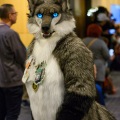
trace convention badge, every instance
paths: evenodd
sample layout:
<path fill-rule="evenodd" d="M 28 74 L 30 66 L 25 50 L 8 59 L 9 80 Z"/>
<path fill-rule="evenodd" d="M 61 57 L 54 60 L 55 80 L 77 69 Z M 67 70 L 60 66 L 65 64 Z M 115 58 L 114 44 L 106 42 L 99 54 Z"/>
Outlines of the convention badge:
<path fill-rule="evenodd" d="M 45 62 L 41 62 L 41 64 L 37 66 L 36 70 L 35 74 L 36 72 L 35 80 L 32 85 L 33 90 L 34 90 L 36 93 L 38 89 L 40 84 L 42 84 L 45 76 L 45 69 L 46 63 Z"/>
<path fill-rule="evenodd" d="M 33 60 L 32 56 L 30 56 L 28 60 L 26 62 L 26 67 L 24 68 L 29 69 L 30 66 Z"/>
<path fill-rule="evenodd" d="M 36 75 L 35 80 L 32 85 L 33 90 L 36 92 L 37 92 L 39 85 L 41 81 L 41 69 L 37 70 L 37 71 Z M 40 73 L 39 74 L 39 72 L 40 72 Z"/>
<path fill-rule="evenodd" d="M 23 83 L 27 83 L 25 82 L 27 81 L 29 77 L 29 72 L 28 74 L 27 68 L 25 71 L 22 79 Z"/>
<path fill-rule="evenodd" d="M 28 79 L 29 77 L 29 74 L 28 70 L 33 60 L 32 56 L 31 56 L 27 59 L 26 64 L 26 68 L 24 72 L 24 73 L 22 80 L 24 84 Z"/>
<path fill-rule="evenodd" d="M 27 62 L 26 65 L 25 69 L 26 68 L 27 70 L 30 66 L 30 62 Z"/>
<path fill-rule="evenodd" d="M 38 84 L 34 82 L 32 85 L 33 90 L 34 90 L 36 93 L 39 87 L 39 84 Z"/>
<path fill-rule="evenodd" d="M 24 76 L 26 80 L 27 81 L 29 77 L 29 74 L 27 70 Z"/>

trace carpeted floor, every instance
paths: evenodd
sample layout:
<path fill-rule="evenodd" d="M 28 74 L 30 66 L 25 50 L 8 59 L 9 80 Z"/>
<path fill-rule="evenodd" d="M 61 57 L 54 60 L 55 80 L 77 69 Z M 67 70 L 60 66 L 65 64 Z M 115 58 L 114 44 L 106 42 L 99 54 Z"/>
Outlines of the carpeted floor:
<path fill-rule="evenodd" d="M 106 104 L 106 106 L 111 113 L 115 116 L 117 120 L 120 120 L 120 72 L 112 72 L 111 74 L 113 83 L 115 86 L 117 90 L 116 94 L 114 95 L 106 95 L 106 100 L 105 98 Z"/>

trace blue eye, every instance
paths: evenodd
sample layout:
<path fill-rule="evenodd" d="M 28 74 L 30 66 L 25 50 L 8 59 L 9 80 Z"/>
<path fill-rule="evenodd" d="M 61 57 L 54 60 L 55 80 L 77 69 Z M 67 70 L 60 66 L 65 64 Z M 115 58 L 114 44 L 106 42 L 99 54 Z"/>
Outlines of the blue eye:
<path fill-rule="evenodd" d="M 58 17 L 59 14 L 58 13 L 54 13 L 52 14 L 53 18 Z"/>
<path fill-rule="evenodd" d="M 38 18 L 42 18 L 44 16 L 40 13 L 38 13 L 37 16 Z"/>

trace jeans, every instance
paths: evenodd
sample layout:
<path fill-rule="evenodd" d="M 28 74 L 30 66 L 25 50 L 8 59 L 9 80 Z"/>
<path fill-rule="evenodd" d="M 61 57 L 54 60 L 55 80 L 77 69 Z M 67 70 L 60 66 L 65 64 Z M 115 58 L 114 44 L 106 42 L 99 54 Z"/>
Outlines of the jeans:
<path fill-rule="evenodd" d="M 17 120 L 20 113 L 21 104 L 23 92 L 23 87 L 22 85 L 20 86 L 13 87 L 7 88 L 1 88 L 0 86 L 0 120 Z"/>

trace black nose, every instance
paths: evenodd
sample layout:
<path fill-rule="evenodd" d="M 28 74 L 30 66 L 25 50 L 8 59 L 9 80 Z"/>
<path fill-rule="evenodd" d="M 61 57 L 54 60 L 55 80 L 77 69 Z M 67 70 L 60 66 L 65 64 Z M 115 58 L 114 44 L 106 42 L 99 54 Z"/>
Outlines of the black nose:
<path fill-rule="evenodd" d="M 48 25 L 43 25 L 42 28 L 43 33 L 44 32 L 48 32 L 50 28 L 50 26 Z"/>

